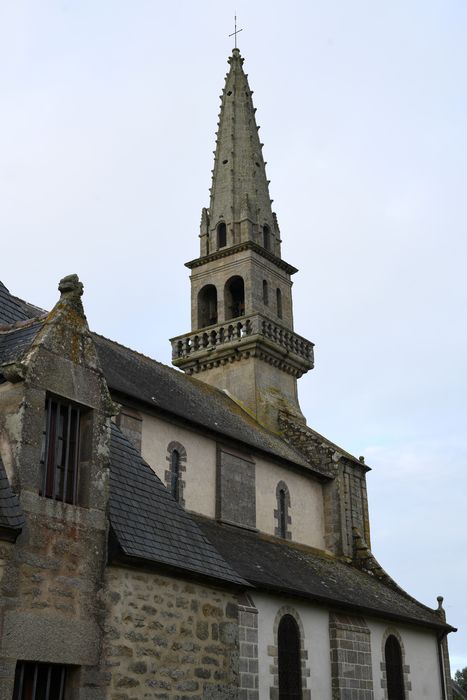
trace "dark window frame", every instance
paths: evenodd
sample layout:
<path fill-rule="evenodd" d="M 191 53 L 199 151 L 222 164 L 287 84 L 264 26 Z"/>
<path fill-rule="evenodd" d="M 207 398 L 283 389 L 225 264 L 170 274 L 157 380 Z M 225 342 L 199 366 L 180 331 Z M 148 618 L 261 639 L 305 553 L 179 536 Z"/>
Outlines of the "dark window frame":
<path fill-rule="evenodd" d="M 227 228 L 225 222 L 220 222 L 217 227 L 217 244 L 218 250 L 227 246 Z"/>
<path fill-rule="evenodd" d="M 51 395 L 47 395 L 46 399 L 41 457 L 41 480 L 39 490 L 39 495 L 52 500 L 63 502 L 73 505 L 78 505 L 80 483 L 80 459 L 83 416 L 90 411 L 71 401 Z"/>
<path fill-rule="evenodd" d="M 401 645 L 395 634 L 389 634 L 384 645 L 384 656 L 386 672 L 387 696 L 388 700 L 406 700 L 403 663 L 403 654 Z"/>
<path fill-rule="evenodd" d="M 299 626 L 293 615 L 286 613 L 279 621 L 277 637 L 278 663 L 279 700 L 301 700 L 303 696 L 301 652 L 301 636 Z"/>
<path fill-rule="evenodd" d="M 15 674 L 15 679 L 13 693 L 13 700 L 64 700 L 67 672 L 67 666 L 58 664 L 51 664 L 19 660 L 16 665 Z"/>

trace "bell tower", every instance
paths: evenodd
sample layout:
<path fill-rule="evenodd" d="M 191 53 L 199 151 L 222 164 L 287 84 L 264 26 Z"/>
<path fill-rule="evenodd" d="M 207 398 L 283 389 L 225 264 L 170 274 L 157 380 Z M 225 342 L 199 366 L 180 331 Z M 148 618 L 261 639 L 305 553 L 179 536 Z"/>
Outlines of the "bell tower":
<path fill-rule="evenodd" d="M 227 392 L 260 422 L 277 431 L 279 410 L 285 411 L 304 423 L 297 396 L 297 379 L 313 367 L 313 344 L 293 331 L 292 285 L 291 276 L 298 270 L 282 259 L 280 232 L 276 214 L 272 210 L 262 144 L 259 139 L 252 97 L 240 52 L 236 47 L 228 60 L 230 66 L 222 93 L 210 194 L 210 207 L 202 209 L 200 232 L 200 257 L 185 264 L 191 271 L 191 332 L 171 339 L 173 364 L 188 373 Z"/>

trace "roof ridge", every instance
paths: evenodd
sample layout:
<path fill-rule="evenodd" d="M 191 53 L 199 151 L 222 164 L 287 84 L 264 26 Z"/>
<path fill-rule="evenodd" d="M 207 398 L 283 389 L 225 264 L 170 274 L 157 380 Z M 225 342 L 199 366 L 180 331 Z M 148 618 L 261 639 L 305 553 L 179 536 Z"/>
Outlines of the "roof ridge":
<path fill-rule="evenodd" d="M 140 357 L 165 369 L 179 377 L 183 377 L 188 380 L 217 396 L 222 396 L 224 400 L 227 399 L 229 403 L 240 411 L 243 417 L 251 421 L 258 427 L 277 439 L 279 439 L 290 448 L 297 452 L 297 455 L 301 455 L 300 451 L 293 445 L 289 445 L 282 435 L 272 431 L 260 423 L 226 392 L 196 378 L 188 375 L 181 371 L 155 359 L 139 351 L 122 344 L 98 333 L 92 331 L 91 334 L 132 353 Z"/>

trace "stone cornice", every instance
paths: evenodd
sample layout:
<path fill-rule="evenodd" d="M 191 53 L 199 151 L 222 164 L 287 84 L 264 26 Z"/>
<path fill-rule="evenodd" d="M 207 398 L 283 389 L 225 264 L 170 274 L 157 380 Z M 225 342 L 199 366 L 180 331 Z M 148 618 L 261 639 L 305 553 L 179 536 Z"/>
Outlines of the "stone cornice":
<path fill-rule="evenodd" d="M 216 260 L 221 259 L 242 251 L 251 250 L 272 262 L 278 267 L 293 276 L 299 270 L 253 241 L 246 241 L 230 247 L 223 248 L 206 256 L 200 257 L 186 263 L 185 266 L 190 269 L 196 268 Z"/>

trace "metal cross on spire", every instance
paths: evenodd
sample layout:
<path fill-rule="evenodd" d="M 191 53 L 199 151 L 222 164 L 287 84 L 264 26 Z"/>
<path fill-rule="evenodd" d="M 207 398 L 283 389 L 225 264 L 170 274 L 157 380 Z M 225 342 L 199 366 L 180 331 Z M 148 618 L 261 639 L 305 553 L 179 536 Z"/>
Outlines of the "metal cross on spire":
<path fill-rule="evenodd" d="M 244 30 L 242 28 L 238 30 L 237 29 L 237 18 L 235 13 L 234 18 L 234 32 L 230 34 L 229 33 L 229 37 L 234 36 L 235 38 L 235 50 L 237 47 L 237 34 Z"/>

